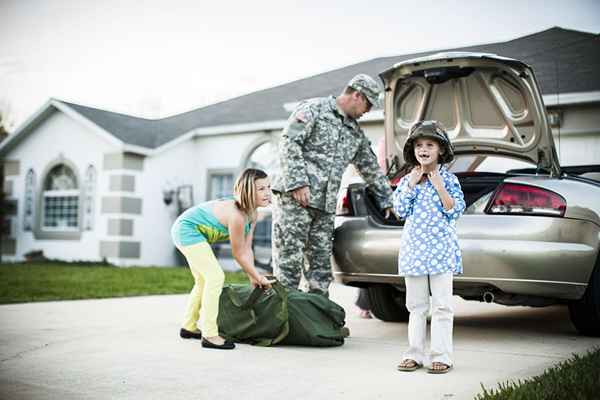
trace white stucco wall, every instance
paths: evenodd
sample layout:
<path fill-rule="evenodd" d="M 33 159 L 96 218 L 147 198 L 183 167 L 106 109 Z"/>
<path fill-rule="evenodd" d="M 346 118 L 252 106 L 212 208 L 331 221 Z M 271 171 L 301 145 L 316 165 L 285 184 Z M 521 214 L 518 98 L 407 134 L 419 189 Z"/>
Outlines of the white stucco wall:
<path fill-rule="evenodd" d="M 23 254 L 33 250 L 43 250 L 45 257 L 67 260 L 100 260 L 98 241 L 106 231 L 106 220 L 100 213 L 100 197 L 107 190 L 108 182 L 102 170 L 104 153 L 117 151 L 114 146 L 65 114 L 59 111 L 53 111 L 36 129 L 4 157 L 8 160 L 18 160 L 20 164 L 20 175 L 13 178 L 13 196 L 18 202 L 18 215 L 13 221 L 13 235 L 16 239 L 16 256 L 3 255 L 3 260 L 10 261 L 22 260 Z M 36 198 L 39 194 L 44 180 L 42 175 L 49 165 L 62 156 L 66 160 L 75 165 L 79 186 L 83 183 L 86 168 L 90 165 L 95 166 L 97 174 L 95 211 L 94 220 L 95 229 L 91 231 L 82 231 L 81 240 L 37 240 L 31 231 L 23 232 L 24 196 L 26 174 L 31 167 L 36 173 Z M 38 214 L 41 210 L 35 209 Z"/>
<path fill-rule="evenodd" d="M 365 134 L 370 140 L 373 147 L 375 148 L 380 140 L 384 137 L 384 127 L 383 122 L 369 122 L 367 123 L 362 123 L 360 124 Z"/>
<path fill-rule="evenodd" d="M 574 165 L 600 164 L 600 104 L 591 104 L 589 105 L 583 105 L 566 107 L 562 107 L 562 123 L 560 129 L 553 127 L 553 133 L 555 145 L 558 153 L 561 165 L 565 166 Z"/>

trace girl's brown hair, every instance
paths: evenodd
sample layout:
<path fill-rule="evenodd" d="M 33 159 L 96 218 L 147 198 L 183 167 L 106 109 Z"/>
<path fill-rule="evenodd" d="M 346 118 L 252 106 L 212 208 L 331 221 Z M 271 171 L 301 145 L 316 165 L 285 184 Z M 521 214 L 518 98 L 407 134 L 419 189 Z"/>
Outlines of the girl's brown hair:
<path fill-rule="evenodd" d="M 255 180 L 267 178 L 267 174 L 262 170 L 251 168 L 246 168 L 237 179 L 234 186 L 234 195 L 237 207 L 246 215 L 253 219 L 256 212 L 256 199 Z"/>

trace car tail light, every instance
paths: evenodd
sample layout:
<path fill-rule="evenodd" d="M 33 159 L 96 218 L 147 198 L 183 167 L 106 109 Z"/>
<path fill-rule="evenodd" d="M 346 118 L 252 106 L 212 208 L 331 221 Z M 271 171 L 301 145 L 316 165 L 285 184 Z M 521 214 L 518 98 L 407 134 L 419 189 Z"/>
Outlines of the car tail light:
<path fill-rule="evenodd" d="M 564 216 L 566 209 L 566 202 L 564 198 L 556 193 L 548 190 L 536 187 L 525 185 L 509 183 L 505 183 L 500 186 L 485 211 L 490 214 L 530 215 L 553 216 Z"/>
<path fill-rule="evenodd" d="M 396 187 L 399 183 L 403 176 L 404 175 L 398 175 L 390 179 L 390 182 L 389 182 L 393 189 L 395 190 Z"/>
<path fill-rule="evenodd" d="M 349 189 L 347 189 L 340 198 L 337 205 L 336 210 L 336 215 L 343 216 L 347 216 L 352 215 L 352 209 L 351 207 L 349 193 Z"/>

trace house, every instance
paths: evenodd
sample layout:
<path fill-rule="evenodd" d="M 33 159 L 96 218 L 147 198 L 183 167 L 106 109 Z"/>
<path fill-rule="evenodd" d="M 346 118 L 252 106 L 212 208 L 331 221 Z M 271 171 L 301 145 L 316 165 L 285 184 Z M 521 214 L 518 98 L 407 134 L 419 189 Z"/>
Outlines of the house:
<path fill-rule="evenodd" d="M 228 194 L 238 171 L 245 166 L 258 165 L 268 170 L 272 169 L 278 138 L 293 105 L 301 99 L 339 93 L 352 76 L 360 72 L 375 75 L 397 62 L 433 53 L 425 52 L 394 57 L 378 58 L 166 118 L 153 120 L 130 116 L 55 99 L 51 99 L 0 145 L 4 171 L 4 191 L 7 199 L 8 229 L 2 240 L 2 260 L 19 261 L 30 251 L 42 250 L 47 257 L 71 260 L 98 260 L 104 258 L 117 265 L 173 265 L 178 263 L 169 235 L 170 225 L 180 211 L 195 203 Z M 445 51 L 472 51 L 493 53 L 522 60 L 534 67 L 554 131 L 560 160 L 563 165 L 600 164 L 600 35 L 554 27 L 544 31 L 505 42 L 473 46 Z M 361 124 L 374 144 L 383 136 L 382 110 L 374 110 L 363 118 Z M 268 243 L 269 229 L 265 221 L 258 239 Z"/>

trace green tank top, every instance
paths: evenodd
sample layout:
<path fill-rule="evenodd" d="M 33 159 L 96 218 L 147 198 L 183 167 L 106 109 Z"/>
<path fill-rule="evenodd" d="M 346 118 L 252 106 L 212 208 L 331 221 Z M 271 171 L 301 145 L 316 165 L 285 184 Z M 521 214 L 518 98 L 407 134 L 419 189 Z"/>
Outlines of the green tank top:
<path fill-rule="evenodd" d="M 233 199 L 233 197 L 226 198 L 215 200 L 200 204 L 187 210 L 178 217 L 172 227 L 171 234 L 174 243 L 181 246 L 185 246 L 207 241 L 210 244 L 217 242 L 229 240 L 229 229 L 218 221 L 212 210 L 214 204 L 218 201 Z M 249 234 L 251 224 L 249 222 L 244 225 L 244 235 Z"/>

